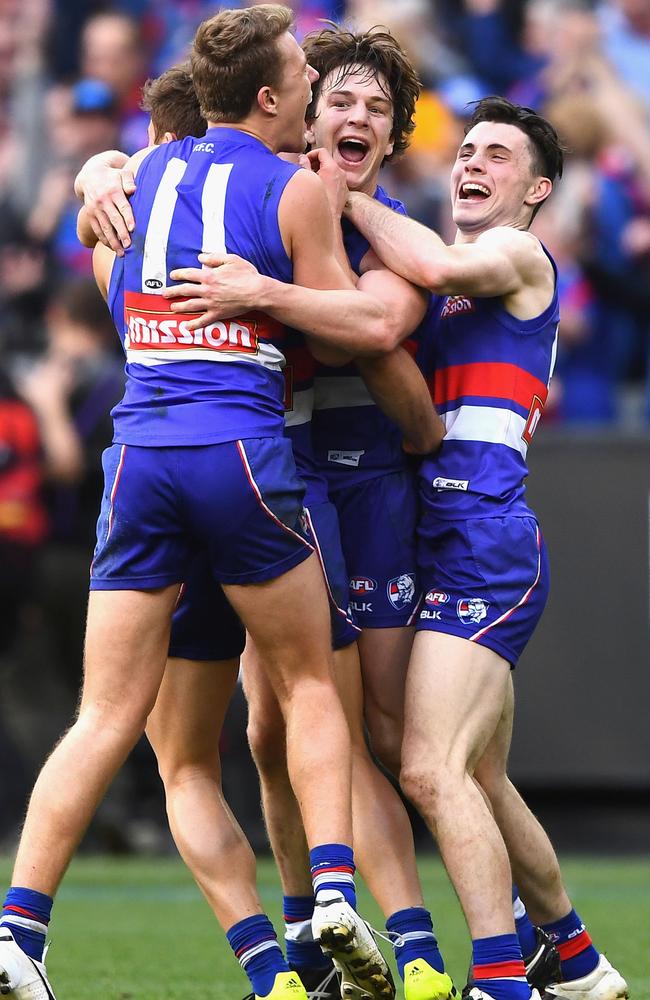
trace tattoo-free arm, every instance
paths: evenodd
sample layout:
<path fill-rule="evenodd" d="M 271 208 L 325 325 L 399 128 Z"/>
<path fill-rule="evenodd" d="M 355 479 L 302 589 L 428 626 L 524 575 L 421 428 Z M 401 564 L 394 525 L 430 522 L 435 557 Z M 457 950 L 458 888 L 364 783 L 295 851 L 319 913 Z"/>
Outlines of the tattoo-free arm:
<path fill-rule="evenodd" d="M 474 243 L 459 243 L 448 247 L 438 234 L 415 221 L 396 213 L 376 200 L 359 193 L 351 193 L 345 214 L 366 237 L 381 260 L 390 268 L 409 280 L 438 294 L 462 294 L 490 297 L 513 295 L 538 274 L 548 275 L 549 264 L 538 241 L 528 233 L 511 227 L 498 227 L 481 234 Z"/>

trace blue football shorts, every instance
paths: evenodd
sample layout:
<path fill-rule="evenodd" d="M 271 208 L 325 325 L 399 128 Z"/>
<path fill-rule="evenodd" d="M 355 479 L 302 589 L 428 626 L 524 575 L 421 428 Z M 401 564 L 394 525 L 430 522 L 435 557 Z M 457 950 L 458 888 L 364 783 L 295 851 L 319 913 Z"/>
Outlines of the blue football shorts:
<path fill-rule="evenodd" d="M 240 655 L 245 643 L 245 633 L 237 617 L 211 574 L 207 557 L 200 555 L 195 561 L 173 617 L 169 655 L 198 660 L 218 660 Z M 359 631 L 345 604 L 347 597 L 347 577 L 341 549 L 336 511 L 332 504 L 324 501 L 305 509 L 309 538 L 317 553 L 323 569 L 330 608 L 333 649 L 343 648 L 356 640 Z"/>
<path fill-rule="evenodd" d="M 304 486 L 297 476 L 290 443 L 283 436 L 247 439 L 205 446 L 152 448 L 114 444 L 103 455 L 105 486 L 97 528 L 97 542 L 91 570 L 91 590 L 153 589 L 187 581 L 196 554 L 205 551 L 211 573 L 218 582 L 226 584 L 251 584 L 276 578 L 306 559 L 314 550 L 306 535 L 306 522 L 303 508 Z"/>
<path fill-rule="evenodd" d="M 547 553 L 538 523 L 533 516 L 505 516 L 445 522 L 425 515 L 418 529 L 418 561 L 423 594 L 416 625 L 418 630 L 430 630 L 458 636 L 492 649 L 515 667 L 543 612 L 549 592 L 549 571 Z"/>
<path fill-rule="evenodd" d="M 349 601 L 358 625 L 362 628 L 400 627 L 414 624 L 420 592 L 417 570 L 415 537 L 418 511 L 417 483 L 410 471 L 402 471 L 388 474 L 331 492 L 330 497 L 338 512 L 343 552 L 349 576 Z"/>

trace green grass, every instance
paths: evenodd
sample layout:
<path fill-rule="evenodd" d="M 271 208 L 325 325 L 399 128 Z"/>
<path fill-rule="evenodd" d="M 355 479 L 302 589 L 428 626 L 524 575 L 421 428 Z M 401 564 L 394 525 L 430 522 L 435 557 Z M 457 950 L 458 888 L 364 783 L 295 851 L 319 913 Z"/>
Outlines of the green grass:
<path fill-rule="evenodd" d="M 75 861 L 59 894 L 52 929 L 53 945 L 47 964 L 59 1000 L 239 1000 L 248 990 L 247 984 L 208 908 L 182 864 L 175 860 L 82 859 Z M 636 1000 L 650 1000 L 650 860 L 621 860 L 586 858 L 566 861 L 563 868 L 569 891 L 593 938 L 626 977 Z M 459 985 L 463 984 L 469 954 L 467 935 L 459 908 L 438 859 L 422 856 L 420 865 L 425 891 L 448 967 Z M 264 905 L 279 928 L 281 919 L 279 887 L 273 866 L 265 860 L 259 865 L 259 885 Z M 360 901 L 364 914 L 380 928 L 384 926 L 376 906 L 362 889 Z M 9 862 L 0 862 L 0 874 L 5 883 L 9 874 Z"/>

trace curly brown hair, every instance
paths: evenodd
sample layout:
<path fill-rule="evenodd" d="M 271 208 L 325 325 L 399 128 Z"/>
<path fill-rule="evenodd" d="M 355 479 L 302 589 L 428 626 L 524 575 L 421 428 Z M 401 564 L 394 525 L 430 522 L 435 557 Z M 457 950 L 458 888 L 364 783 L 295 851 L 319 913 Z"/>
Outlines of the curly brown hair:
<path fill-rule="evenodd" d="M 370 78 L 376 78 L 381 74 L 387 82 L 393 107 L 393 125 L 391 137 L 394 144 L 393 153 L 385 158 L 387 163 L 402 155 L 406 150 L 415 127 L 414 118 L 415 108 L 421 89 L 421 83 L 411 62 L 395 37 L 381 26 L 375 26 L 367 31 L 356 33 L 329 20 L 325 28 L 312 32 L 305 37 L 302 47 L 309 63 L 319 74 L 319 79 L 312 87 L 312 101 L 307 110 L 307 120 L 316 119 L 316 107 L 323 82 L 329 74 L 336 73 L 334 81 L 335 86 L 357 67 Z"/>
<path fill-rule="evenodd" d="M 166 132 L 172 132 L 179 140 L 189 136 L 204 136 L 207 126 L 206 120 L 202 117 L 188 64 L 183 64 L 169 69 L 154 79 L 148 79 L 144 85 L 141 108 L 150 114 L 156 142 L 160 142 Z"/>
<path fill-rule="evenodd" d="M 276 87 L 282 76 L 284 66 L 277 50 L 278 38 L 293 27 L 293 13 L 288 7 L 267 3 L 248 8 L 223 10 L 203 22 L 198 28 L 191 51 L 191 71 L 202 114 L 209 122 L 235 123 L 244 119 L 252 109 L 259 89 L 266 85 Z"/>

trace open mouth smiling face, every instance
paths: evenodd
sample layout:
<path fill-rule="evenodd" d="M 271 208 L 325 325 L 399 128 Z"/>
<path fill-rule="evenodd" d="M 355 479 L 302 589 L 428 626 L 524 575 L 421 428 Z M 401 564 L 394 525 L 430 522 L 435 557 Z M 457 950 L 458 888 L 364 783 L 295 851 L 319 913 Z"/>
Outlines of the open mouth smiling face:
<path fill-rule="evenodd" d="M 363 190 L 372 195 L 377 185 L 379 171 L 384 160 L 393 150 L 391 135 L 393 124 L 392 101 L 386 80 L 366 68 L 353 66 L 343 72 L 335 70 L 328 74 L 322 84 L 316 110 L 316 116 L 307 132 L 307 140 L 315 146 L 321 146 L 329 150 L 338 166 L 345 172 L 350 190 Z"/>

